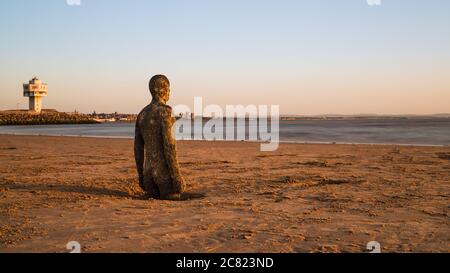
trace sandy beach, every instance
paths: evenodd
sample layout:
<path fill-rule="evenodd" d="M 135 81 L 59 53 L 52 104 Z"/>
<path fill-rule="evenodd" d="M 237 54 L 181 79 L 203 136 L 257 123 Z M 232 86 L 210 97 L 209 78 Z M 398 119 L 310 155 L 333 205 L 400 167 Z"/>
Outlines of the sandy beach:
<path fill-rule="evenodd" d="M 450 147 L 433 147 L 362 145 L 281 144 L 279 151 L 268 153 L 260 152 L 259 144 L 242 142 L 177 142 L 182 172 L 188 184 L 188 200 L 176 202 L 143 199 L 143 195 L 137 184 L 133 153 L 133 141 L 128 139 L 104 139 L 88 138 L 0 135 L 0 252 L 67 252 L 65 245 L 70 241 L 79 241 L 83 252 L 365 252 L 366 244 L 374 240 L 380 242 L 383 252 L 450 252 Z"/>

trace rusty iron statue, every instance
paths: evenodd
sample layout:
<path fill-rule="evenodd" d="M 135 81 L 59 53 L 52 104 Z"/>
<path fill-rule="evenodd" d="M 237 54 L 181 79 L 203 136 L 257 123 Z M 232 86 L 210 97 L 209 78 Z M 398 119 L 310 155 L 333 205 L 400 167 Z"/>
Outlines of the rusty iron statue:
<path fill-rule="evenodd" d="M 134 151 L 140 187 L 144 190 L 149 198 L 168 200 L 180 200 L 181 196 L 185 189 L 185 182 L 180 172 L 177 157 L 175 140 L 171 130 L 175 120 L 172 116 L 172 108 L 166 104 L 169 99 L 170 91 L 170 83 L 167 77 L 163 75 L 156 75 L 150 80 L 149 87 L 153 100 L 139 114 L 136 121 Z"/>

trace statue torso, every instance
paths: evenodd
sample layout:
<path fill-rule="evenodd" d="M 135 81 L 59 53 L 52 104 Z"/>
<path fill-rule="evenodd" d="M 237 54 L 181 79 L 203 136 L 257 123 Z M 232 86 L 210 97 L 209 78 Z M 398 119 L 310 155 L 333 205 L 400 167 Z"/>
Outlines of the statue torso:
<path fill-rule="evenodd" d="M 155 181 L 168 181 L 171 179 L 167 164 L 164 146 L 164 137 L 168 137 L 166 130 L 163 125 L 163 122 L 170 125 L 168 129 L 171 129 L 174 122 L 173 118 L 166 115 L 168 106 L 155 104 L 150 104 L 142 110 L 138 117 L 138 122 L 142 137 L 143 137 L 145 149 L 145 154 L 144 173 L 151 175 Z"/>

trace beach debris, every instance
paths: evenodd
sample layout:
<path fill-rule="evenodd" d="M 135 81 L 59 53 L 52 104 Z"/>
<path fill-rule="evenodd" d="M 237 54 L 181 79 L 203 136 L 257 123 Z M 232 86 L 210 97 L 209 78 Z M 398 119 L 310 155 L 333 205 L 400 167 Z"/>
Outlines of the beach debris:
<path fill-rule="evenodd" d="M 253 231 L 249 230 L 243 230 L 240 236 L 241 239 L 248 240 L 252 239 L 255 234 Z"/>
<path fill-rule="evenodd" d="M 329 165 L 329 164 L 326 160 L 324 161 L 311 161 L 301 162 L 297 162 L 298 165 L 315 166 L 320 167 L 328 167 Z"/>
<path fill-rule="evenodd" d="M 1 147 L 0 150 L 17 150 L 17 148 L 15 147 Z"/>

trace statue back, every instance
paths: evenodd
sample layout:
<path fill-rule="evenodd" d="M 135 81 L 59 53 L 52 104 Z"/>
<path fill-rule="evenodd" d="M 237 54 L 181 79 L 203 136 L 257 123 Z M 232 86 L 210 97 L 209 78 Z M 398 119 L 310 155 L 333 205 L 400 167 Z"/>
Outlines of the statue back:
<path fill-rule="evenodd" d="M 170 109 L 170 107 L 164 105 L 150 104 L 142 110 L 138 117 L 137 122 L 145 144 L 145 155 L 144 172 L 145 176 L 150 175 L 157 184 L 169 182 L 172 179 L 168 168 L 164 146 L 164 136 L 169 132 L 165 132 L 166 128 L 163 128 L 163 123 L 168 121 L 163 119 L 170 119 L 170 121 L 173 125 L 173 118 L 167 116 L 168 108 Z"/>

